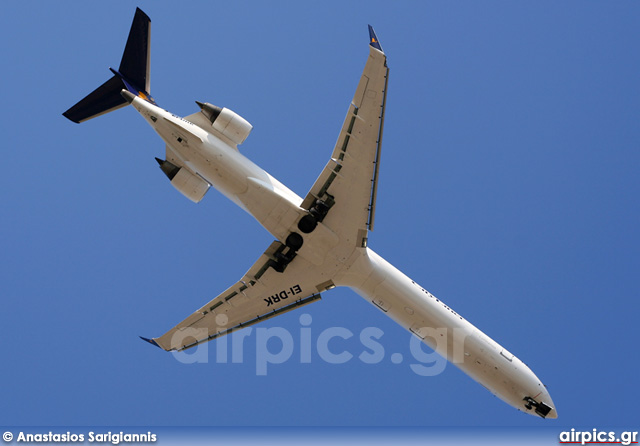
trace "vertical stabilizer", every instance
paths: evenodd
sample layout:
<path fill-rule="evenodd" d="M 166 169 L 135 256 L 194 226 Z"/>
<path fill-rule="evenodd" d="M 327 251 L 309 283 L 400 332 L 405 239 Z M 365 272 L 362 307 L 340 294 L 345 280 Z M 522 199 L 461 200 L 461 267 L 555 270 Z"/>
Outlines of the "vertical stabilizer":
<path fill-rule="evenodd" d="M 149 64 L 150 62 L 150 41 L 151 23 L 150 19 L 141 9 L 137 8 L 119 68 L 119 73 L 132 83 L 136 87 L 147 93 L 150 92 Z"/>

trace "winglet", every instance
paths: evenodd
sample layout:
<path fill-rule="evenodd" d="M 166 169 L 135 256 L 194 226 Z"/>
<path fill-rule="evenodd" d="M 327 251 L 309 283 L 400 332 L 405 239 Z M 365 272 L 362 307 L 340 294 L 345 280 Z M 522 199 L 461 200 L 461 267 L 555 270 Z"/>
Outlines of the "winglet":
<path fill-rule="evenodd" d="M 382 52 L 384 52 L 382 48 L 375 32 L 372 26 L 368 25 L 369 32 L 370 38 L 370 45 L 374 48 Z"/>
<path fill-rule="evenodd" d="M 151 344 L 157 346 L 155 347 L 161 348 L 155 341 L 154 339 L 150 339 L 140 336 L 139 336 L 141 339 Z"/>

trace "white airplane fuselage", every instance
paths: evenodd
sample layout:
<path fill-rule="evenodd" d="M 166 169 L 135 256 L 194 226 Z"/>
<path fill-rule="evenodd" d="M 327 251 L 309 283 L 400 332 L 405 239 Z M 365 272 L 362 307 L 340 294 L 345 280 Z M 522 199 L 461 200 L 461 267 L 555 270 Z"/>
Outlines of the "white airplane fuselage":
<path fill-rule="evenodd" d="M 529 398 L 545 404 L 551 408 L 546 417 L 556 419 L 557 415 L 547 389 L 527 366 L 453 310 L 367 247 L 358 247 L 344 243 L 331 228 L 320 222 L 313 232 L 303 235 L 304 243 L 298 254 L 310 262 L 332 271 L 335 285 L 349 287 L 375 306 L 505 402 L 524 412 L 535 414 L 535 410 L 524 399 Z M 186 169 L 203 179 L 254 217 L 269 233 L 282 242 L 296 229 L 296 223 L 307 211 L 301 207 L 303 199 L 244 156 L 234 147 L 216 135 L 136 96 L 131 103 L 170 147 Z M 176 140 L 176 131 L 185 137 Z"/>

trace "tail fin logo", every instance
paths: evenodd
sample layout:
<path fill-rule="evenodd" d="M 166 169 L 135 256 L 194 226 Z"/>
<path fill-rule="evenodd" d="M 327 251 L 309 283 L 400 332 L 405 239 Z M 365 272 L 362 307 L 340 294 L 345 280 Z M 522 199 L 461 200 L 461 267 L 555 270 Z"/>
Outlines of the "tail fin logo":
<path fill-rule="evenodd" d="M 138 94 L 139 97 L 151 103 L 155 103 L 155 102 L 152 97 L 151 97 L 143 92 L 144 91 L 139 91 Z"/>

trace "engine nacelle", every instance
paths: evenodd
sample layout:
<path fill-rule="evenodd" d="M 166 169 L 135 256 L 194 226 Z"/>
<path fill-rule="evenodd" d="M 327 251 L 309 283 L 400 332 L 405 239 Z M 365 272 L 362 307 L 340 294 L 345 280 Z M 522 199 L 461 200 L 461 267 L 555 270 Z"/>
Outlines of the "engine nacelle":
<path fill-rule="evenodd" d="M 168 161 L 157 158 L 156 159 L 161 169 L 169 179 L 174 187 L 186 197 L 197 204 L 202 199 L 211 185 L 198 175 L 195 175 L 187 169 L 183 167 L 179 167 Z"/>
<path fill-rule="evenodd" d="M 237 145 L 242 144 L 249 135 L 252 130 L 252 125 L 238 114 L 227 108 L 220 108 L 208 103 L 203 103 L 196 101 L 200 107 L 202 112 L 209 120 L 212 124 L 213 128 Z"/>
<path fill-rule="evenodd" d="M 201 201 L 210 186 L 208 182 L 204 181 L 203 179 L 184 168 L 180 168 L 175 177 L 171 180 L 171 184 L 186 197 L 197 204 L 200 200 Z"/>

